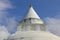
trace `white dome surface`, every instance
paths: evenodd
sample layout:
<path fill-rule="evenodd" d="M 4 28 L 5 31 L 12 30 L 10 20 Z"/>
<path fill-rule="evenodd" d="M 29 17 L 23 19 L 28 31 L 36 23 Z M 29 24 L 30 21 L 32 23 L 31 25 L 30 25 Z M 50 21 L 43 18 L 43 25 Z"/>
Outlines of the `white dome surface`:
<path fill-rule="evenodd" d="M 13 38 L 23 38 L 24 40 L 28 40 L 26 39 L 31 40 L 60 40 L 60 37 L 56 36 L 49 32 L 44 32 L 40 31 L 42 32 L 31 31 L 21 32 L 20 31 L 18 32 L 17 33 L 12 35 Z"/>

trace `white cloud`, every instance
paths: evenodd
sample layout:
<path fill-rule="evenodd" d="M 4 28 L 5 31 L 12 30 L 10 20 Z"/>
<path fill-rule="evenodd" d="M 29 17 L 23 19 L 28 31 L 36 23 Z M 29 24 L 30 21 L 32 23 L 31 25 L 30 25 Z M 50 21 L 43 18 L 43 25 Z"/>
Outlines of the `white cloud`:
<path fill-rule="evenodd" d="M 11 5 L 9 0 L 0 0 L 0 22 L 4 21 L 3 20 L 3 18 L 5 18 L 8 12 L 6 10 L 10 8 L 13 8 L 12 5 Z"/>
<path fill-rule="evenodd" d="M 5 27 L 4 26 L 0 26 L 0 40 L 2 40 L 5 38 L 9 35 L 8 30 L 10 32 L 10 31 L 13 31 L 16 25 L 18 25 L 16 24 L 16 21 L 14 17 L 7 17 L 8 14 L 8 11 L 5 11 L 10 8 L 10 9 L 13 8 L 12 5 L 11 5 L 9 0 L 0 0 L 0 25 L 3 24 L 4 25 L 3 23 L 5 23 L 6 25 Z M 5 27 L 7 27 L 5 28 Z M 7 28 L 7 29 L 6 29 Z"/>
<path fill-rule="evenodd" d="M 8 8 L 12 8 L 11 4 L 10 4 L 9 0 L 0 0 L 0 11 L 5 10 Z"/>
<path fill-rule="evenodd" d="M 5 27 L 6 26 L 0 26 L 0 40 L 6 39 L 6 38 L 10 35 Z"/>
<path fill-rule="evenodd" d="M 7 17 L 8 11 L 5 11 L 10 8 L 10 9 L 13 8 L 13 7 L 10 2 L 9 0 L 0 0 L 0 24 L 4 24 L 4 22 L 7 26 L 8 31 L 14 30 L 14 28 L 15 28 L 17 24 L 16 25 L 16 21 L 14 17 Z"/>
<path fill-rule="evenodd" d="M 9 17 L 11 18 L 7 18 L 6 23 L 7 21 L 7 28 L 9 32 L 14 32 L 12 31 L 16 30 L 17 22 L 15 18 L 13 17 Z"/>
<path fill-rule="evenodd" d="M 50 31 L 55 34 L 59 36 L 60 36 L 60 18 L 58 17 L 55 18 L 51 17 L 53 18 L 47 17 L 45 20 L 47 23 L 49 27 L 48 26 L 49 30 Z"/>

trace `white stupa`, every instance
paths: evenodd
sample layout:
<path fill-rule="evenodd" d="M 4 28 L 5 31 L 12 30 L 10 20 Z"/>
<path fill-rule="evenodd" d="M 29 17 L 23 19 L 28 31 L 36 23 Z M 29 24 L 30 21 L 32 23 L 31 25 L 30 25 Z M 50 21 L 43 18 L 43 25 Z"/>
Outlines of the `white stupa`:
<path fill-rule="evenodd" d="M 49 32 L 47 26 L 41 19 L 34 10 L 32 6 L 30 6 L 30 8 L 27 14 L 24 19 L 20 22 L 18 27 L 16 33 L 8 37 L 7 40 L 60 40 L 60 37 L 57 36 Z"/>

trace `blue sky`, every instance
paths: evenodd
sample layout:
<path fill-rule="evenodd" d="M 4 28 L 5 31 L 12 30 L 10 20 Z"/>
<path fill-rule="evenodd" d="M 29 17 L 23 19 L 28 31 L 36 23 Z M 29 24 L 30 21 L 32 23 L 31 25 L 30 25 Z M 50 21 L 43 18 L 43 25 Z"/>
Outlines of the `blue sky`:
<path fill-rule="evenodd" d="M 32 4 L 32 5 L 35 10 L 39 15 L 41 18 L 49 17 L 53 17 L 57 15 L 59 15 L 60 11 L 60 0 L 11 0 L 12 5 L 16 7 L 16 8 L 9 10 L 10 15 L 9 13 L 10 16 L 15 16 L 18 21 L 22 18 L 24 17 L 22 16 L 25 16 L 29 9 L 29 5 Z"/>
<path fill-rule="evenodd" d="M 1 30 L 3 30 L 6 34 L 3 35 L 3 34 L 0 34 L 1 35 L 3 36 L 4 39 L 4 35 L 10 34 L 9 33 L 15 33 L 17 29 L 18 26 L 17 26 L 19 22 L 23 19 L 24 16 L 26 15 L 29 9 L 30 4 L 32 4 L 33 7 L 36 12 L 41 17 L 42 20 L 44 20 L 47 24 L 48 25 L 48 28 L 50 32 L 51 32 L 57 35 L 60 36 L 60 0 L 0 0 L 0 33 L 3 32 Z M 6 36 L 5 36 L 6 37 Z M 1 39 L 1 38 L 0 39 Z"/>

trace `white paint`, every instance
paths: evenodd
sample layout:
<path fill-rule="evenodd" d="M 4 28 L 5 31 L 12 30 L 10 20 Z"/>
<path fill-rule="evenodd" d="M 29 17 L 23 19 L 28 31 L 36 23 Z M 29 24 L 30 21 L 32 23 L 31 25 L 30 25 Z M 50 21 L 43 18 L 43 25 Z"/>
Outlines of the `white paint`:
<path fill-rule="evenodd" d="M 36 14 L 32 7 L 31 7 L 28 14 L 27 14 L 26 18 L 22 20 L 22 21 L 19 25 L 17 29 L 18 29 L 16 33 L 8 37 L 8 40 L 60 40 L 60 37 L 56 36 L 55 35 L 50 33 L 50 32 L 47 31 L 47 28 L 45 24 L 44 23 L 40 23 L 40 20 L 39 21 L 36 19 L 41 19 L 39 18 L 38 14 L 37 16 Z M 31 19 L 30 21 L 29 19 L 30 17 Z M 33 22 L 32 20 L 33 18 L 34 20 Z M 31 29 L 32 27 L 32 31 Z M 25 20 L 25 21 L 24 22 L 24 20 Z M 41 31 L 41 29 L 42 29 L 42 30 Z M 38 30 L 38 31 L 37 32 L 37 30 Z M 46 30 L 46 31 L 45 32 L 45 30 Z"/>
<path fill-rule="evenodd" d="M 27 18 L 35 18 L 40 19 L 40 17 L 38 16 L 33 8 L 34 7 L 30 7 L 30 8 L 26 17 Z"/>

